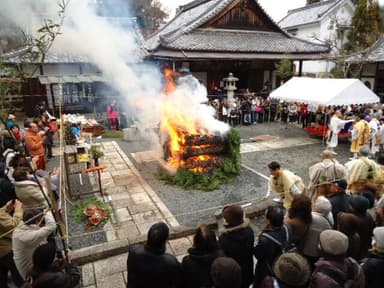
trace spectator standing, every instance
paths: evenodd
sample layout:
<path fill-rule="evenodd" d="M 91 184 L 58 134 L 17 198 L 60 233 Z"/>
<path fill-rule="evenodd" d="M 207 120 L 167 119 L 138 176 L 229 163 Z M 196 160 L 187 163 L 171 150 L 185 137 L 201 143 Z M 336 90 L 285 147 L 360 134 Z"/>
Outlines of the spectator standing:
<path fill-rule="evenodd" d="M 331 211 L 331 204 L 328 199 L 323 196 L 319 196 L 316 200 L 313 206 L 312 217 L 312 222 L 310 226 L 304 242 L 303 247 L 302 253 L 308 260 L 312 267 L 319 258 L 320 257 L 318 249 L 317 250 L 320 234 L 324 230 L 332 229 L 334 223 L 333 218 Z"/>
<path fill-rule="evenodd" d="M 289 113 L 288 104 L 284 102 L 284 103 L 281 104 L 280 119 L 281 124 L 281 128 L 279 129 L 283 129 L 283 125 L 285 129 L 288 129 L 288 119 Z"/>
<path fill-rule="evenodd" d="M 347 183 L 344 179 L 340 179 L 342 180 L 337 180 L 331 183 L 330 186 L 330 193 L 328 196 L 328 198 L 332 206 L 332 213 L 334 221 L 333 229 L 337 229 L 338 225 L 337 215 L 341 212 L 347 212 L 349 208 L 349 202 L 350 196 L 346 193 Z"/>
<path fill-rule="evenodd" d="M 38 169 L 44 170 L 46 169 L 46 165 L 45 152 L 44 143 L 39 131 L 38 125 L 36 123 L 32 122 L 29 127 L 25 134 L 25 141 L 26 147 L 30 156 L 33 157 L 38 157 L 37 166 Z"/>
<path fill-rule="evenodd" d="M 11 200 L 15 200 L 16 199 L 16 195 L 14 185 L 11 183 L 6 175 L 6 167 L 4 163 L 0 161 L 0 207 L 2 207 Z"/>
<path fill-rule="evenodd" d="M 254 279 L 253 272 L 253 257 L 254 233 L 250 225 L 250 220 L 244 217 L 244 211 L 242 207 L 238 205 L 231 205 L 224 208 L 222 214 L 225 221 L 224 228 L 220 231 L 219 242 L 220 247 L 222 248 L 227 256 L 233 258 L 240 265 L 242 274 L 242 287 L 245 288 L 250 286 Z"/>
<path fill-rule="evenodd" d="M 110 129 L 114 131 L 115 130 L 119 130 L 119 113 L 116 106 L 117 106 L 117 102 L 116 100 L 112 100 L 112 101 L 107 107 L 107 117 L 109 124 Z"/>
<path fill-rule="evenodd" d="M 33 254 L 33 270 L 29 273 L 27 281 L 34 287 L 39 288 L 47 287 L 64 288 L 68 288 L 77 287 L 81 278 L 79 269 L 75 265 L 71 263 L 72 254 L 69 250 L 68 257 L 69 263 L 65 264 L 63 258 L 56 259 L 57 252 L 55 243 L 49 242 L 36 248 Z M 63 266 L 67 264 L 67 267 Z"/>
<path fill-rule="evenodd" d="M 15 263 L 13 259 L 12 244 L 12 231 L 21 221 L 23 213 L 22 204 L 20 201 L 16 200 L 14 204 L 11 200 L 6 204 L 0 208 L 0 235 L 2 236 L 0 239 L 0 287 L 4 288 L 8 287 L 7 281 L 8 277 L 8 272 L 11 272 L 12 279 L 15 284 L 19 287 L 24 282 L 17 269 Z"/>
<path fill-rule="evenodd" d="M 15 264 L 21 276 L 25 279 L 28 272 L 32 269 L 33 265 L 32 257 L 36 248 L 47 241 L 47 237 L 56 230 L 56 224 L 51 211 L 47 210 L 45 212 L 40 209 L 28 209 L 24 211 L 23 218 L 23 222 L 18 225 L 14 231 L 12 240 L 12 244 Z"/>
<path fill-rule="evenodd" d="M 374 222 L 371 216 L 367 212 L 369 205 L 369 200 L 362 196 L 354 196 L 350 198 L 350 212 L 357 217 L 357 232 L 360 238 L 360 251 L 358 257 L 359 260 L 367 256 L 368 251 L 371 247 L 371 242 L 372 234 L 374 227 Z"/>
<path fill-rule="evenodd" d="M 258 239 L 258 241 L 254 249 L 254 255 L 257 260 L 255 271 L 254 287 L 259 287 L 266 276 L 272 276 L 273 274 L 272 268 L 275 261 L 283 252 L 283 248 L 287 247 L 290 243 L 292 239 L 292 228 L 288 225 L 283 224 L 284 216 L 285 212 L 283 208 L 279 206 L 268 206 L 265 212 L 265 216 L 266 228 L 261 233 Z"/>
<path fill-rule="evenodd" d="M 239 288 L 243 287 L 242 284 L 242 277 L 241 268 L 237 262 L 233 259 L 229 257 L 219 257 L 212 263 L 211 270 L 211 277 L 214 283 L 213 288 Z"/>
<path fill-rule="evenodd" d="M 128 277 L 127 282 L 127 288 L 145 288 L 149 287 L 166 288 L 170 288 L 179 287 L 180 283 L 180 264 L 175 256 L 166 253 L 166 245 L 169 235 L 169 228 L 165 223 L 161 222 L 152 225 L 148 232 L 147 239 L 147 243 L 144 245 L 138 244 L 130 247 L 127 262 Z"/>
<path fill-rule="evenodd" d="M 12 128 L 16 123 L 16 116 L 13 114 L 9 114 L 7 119 L 6 121 L 6 125 L 8 129 L 12 129 Z"/>
<path fill-rule="evenodd" d="M 358 220 L 356 216 L 350 213 L 347 213 L 342 212 L 337 215 L 338 220 L 338 223 L 337 230 L 345 234 L 348 238 L 348 249 L 346 253 L 346 257 L 351 257 L 356 260 L 360 259 L 359 258 L 360 250 L 360 237 L 357 230 Z"/>
<path fill-rule="evenodd" d="M 311 278 L 309 288 L 321 288 L 325 287 L 330 288 L 342 288 L 347 280 L 351 280 L 360 285 L 360 287 L 364 287 L 365 281 L 364 273 L 361 266 L 353 259 L 349 257 L 345 257 L 348 247 L 348 239 L 346 235 L 336 230 L 326 230 L 320 233 L 319 246 L 322 256 L 324 257 L 316 262 L 314 271 Z"/>
<path fill-rule="evenodd" d="M 193 240 L 193 247 L 188 250 L 188 255 L 183 258 L 181 268 L 182 287 L 189 288 L 212 287 L 213 284 L 210 273 L 212 263 L 216 258 L 225 256 L 224 251 L 219 248 L 215 232 L 205 225 L 200 225 L 195 234 Z"/>
<path fill-rule="evenodd" d="M 285 253 L 281 255 L 273 265 L 273 270 L 274 276 L 267 276 L 264 280 L 260 288 L 271 288 L 275 287 L 286 288 L 306 288 L 311 275 L 311 271 L 310 266 L 307 260 L 302 256 L 298 253 L 294 252 L 295 253 Z"/>
<path fill-rule="evenodd" d="M 287 216 L 285 218 L 284 223 L 288 224 L 292 227 L 293 233 L 293 240 L 299 252 L 301 252 L 303 248 L 307 234 L 312 223 L 312 208 L 311 201 L 308 196 L 303 195 L 299 194 L 294 196 L 292 202 L 291 206 L 288 210 Z"/>
<path fill-rule="evenodd" d="M 373 249 L 369 251 L 367 258 L 363 259 L 362 264 L 363 269 L 365 274 L 366 283 L 366 287 L 373 288 L 377 288 L 382 287 L 382 278 L 384 274 L 384 227 L 376 227 L 373 232 Z"/>

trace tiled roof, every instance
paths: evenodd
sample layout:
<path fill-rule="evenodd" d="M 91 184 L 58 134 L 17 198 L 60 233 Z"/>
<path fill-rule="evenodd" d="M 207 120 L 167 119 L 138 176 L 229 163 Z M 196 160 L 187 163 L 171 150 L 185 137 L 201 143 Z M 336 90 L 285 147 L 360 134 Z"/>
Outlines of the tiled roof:
<path fill-rule="evenodd" d="M 277 23 L 283 28 L 293 27 L 295 26 L 313 23 L 320 21 L 323 15 L 335 6 L 338 2 L 344 0 L 331 0 L 327 1 L 323 1 L 313 4 L 308 5 L 303 7 L 288 11 L 288 14 L 281 20 Z"/>
<path fill-rule="evenodd" d="M 146 48 L 150 51 L 154 52 L 158 49 L 162 48 L 172 50 L 195 51 L 233 52 L 298 53 L 323 53 L 329 51 L 325 46 L 308 42 L 291 37 L 281 30 L 276 23 L 276 31 L 281 31 L 281 33 L 275 32 L 268 32 L 249 30 L 239 30 L 199 28 L 219 14 L 236 0 L 196 0 L 180 8 L 177 13 L 174 19 L 160 29 L 146 40 Z M 260 5 L 255 1 L 256 5 L 268 16 Z"/>
<path fill-rule="evenodd" d="M 288 37 L 283 34 L 274 32 L 249 31 L 237 30 L 209 29 L 197 29 L 190 33 L 182 35 L 174 41 L 165 45 L 171 49 L 176 49 L 192 51 L 208 51 L 239 52 L 281 53 L 288 53 L 319 52 L 325 53 L 329 51 L 327 47 L 296 39 L 292 37 Z"/>
<path fill-rule="evenodd" d="M 384 35 L 382 35 L 374 44 L 363 52 L 352 56 L 347 59 L 347 62 L 384 62 Z"/>

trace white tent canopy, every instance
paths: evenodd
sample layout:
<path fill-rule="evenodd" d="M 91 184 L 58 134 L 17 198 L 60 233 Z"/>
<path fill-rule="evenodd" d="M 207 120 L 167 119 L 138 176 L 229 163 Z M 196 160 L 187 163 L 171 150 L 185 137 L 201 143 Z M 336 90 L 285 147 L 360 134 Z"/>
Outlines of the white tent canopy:
<path fill-rule="evenodd" d="M 346 105 L 357 104 L 376 103 L 380 101 L 380 98 L 358 79 L 342 79 L 320 78 L 294 77 L 288 81 L 270 94 L 270 98 L 277 98 L 281 100 L 298 102 L 303 103 L 311 103 L 319 105 Z"/>

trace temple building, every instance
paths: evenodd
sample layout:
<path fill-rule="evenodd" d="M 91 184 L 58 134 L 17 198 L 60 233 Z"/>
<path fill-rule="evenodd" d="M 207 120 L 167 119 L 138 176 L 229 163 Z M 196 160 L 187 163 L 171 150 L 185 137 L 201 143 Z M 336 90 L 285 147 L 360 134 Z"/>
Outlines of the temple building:
<path fill-rule="evenodd" d="M 260 91 L 268 80 L 273 89 L 280 82 L 275 72 L 275 65 L 281 59 L 287 58 L 298 61 L 297 73 L 300 75 L 303 61 L 324 59 L 329 50 L 326 46 L 295 38 L 284 31 L 270 18 L 257 1 L 253 0 L 196 0 L 184 6 L 180 6 L 174 18 L 146 40 L 146 47 L 150 53 L 149 58 L 155 61 L 163 62 L 171 68 L 176 69 L 187 69 L 207 86 L 210 93 L 223 87 L 223 79 L 230 73 L 239 78 L 238 86 L 240 90 L 248 88 L 253 91 Z"/>

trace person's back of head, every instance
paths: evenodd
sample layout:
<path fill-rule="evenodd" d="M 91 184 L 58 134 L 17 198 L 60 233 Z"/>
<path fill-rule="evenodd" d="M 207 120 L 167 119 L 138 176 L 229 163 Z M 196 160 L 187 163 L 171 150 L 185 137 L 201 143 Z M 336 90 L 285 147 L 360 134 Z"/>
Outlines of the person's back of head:
<path fill-rule="evenodd" d="M 169 229 L 167 225 L 163 222 L 159 222 L 157 223 L 152 225 L 148 232 L 147 237 L 146 249 L 150 250 L 151 252 L 158 253 L 164 253 L 166 248 L 166 241 L 168 240 L 169 234 Z"/>
<path fill-rule="evenodd" d="M 268 206 L 265 213 L 265 217 L 268 222 L 269 220 L 270 225 L 274 227 L 280 227 L 283 225 L 284 217 L 285 212 L 283 208 L 279 206 Z"/>
<path fill-rule="evenodd" d="M 319 246 L 324 256 L 329 259 L 344 259 L 349 245 L 348 237 L 343 233 L 339 231 L 335 230 L 328 229 L 321 232 L 319 239 Z"/>
<path fill-rule="evenodd" d="M 237 262 L 233 258 L 227 257 L 219 257 L 214 260 L 211 266 L 211 277 L 215 288 L 241 288 L 242 279 L 241 268 Z"/>
<path fill-rule="evenodd" d="M 292 201 L 291 206 L 288 211 L 288 217 L 291 218 L 298 218 L 302 221 L 307 224 L 310 224 L 312 221 L 312 208 L 311 199 L 308 197 L 304 195 L 300 194 L 294 196 Z"/>
<path fill-rule="evenodd" d="M 302 256 L 298 253 L 294 252 L 290 252 L 281 254 L 276 261 L 273 266 L 273 271 L 278 280 L 282 282 L 290 287 L 305 287 L 309 280 L 311 275 L 311 270 L 309 262 Z"/>
<path fill-rule="evenodd" d="M 23 167 L 17 167 L 13 173 L 13 177 L 16 182 L 21 181 L 29 180 L 28 179 L 27 169 L 26 169 Z"/>
<path fill-rule="evenodd" d="M 203 251 L 209 251 L 214 250 L 218 248 L 218 244 L 215 232 L 206 225 L 203 224 L 198 227 L 193 239 L 193 244 L 196 249 Z"/>
<path fill-rule="evenodd" d="M 48 271 L 52 264 L 55 258 L 56 252 L 56 246 L 53 242 L 48 242 L 48 243 L 41 245 L 35 249 L 32 259 L 33 261 L 33 270 L 36 271 Z"/>
<path fill-rule="evenodd" d="M 40 209 L 36 208 L 30 208 L 32 209 L 28 209 L 24 210 L 23 217 L 23 222 L 28 225 L 34 224 L 40 221 L 40 220 L 43 216 L 44 212 Z"/>

